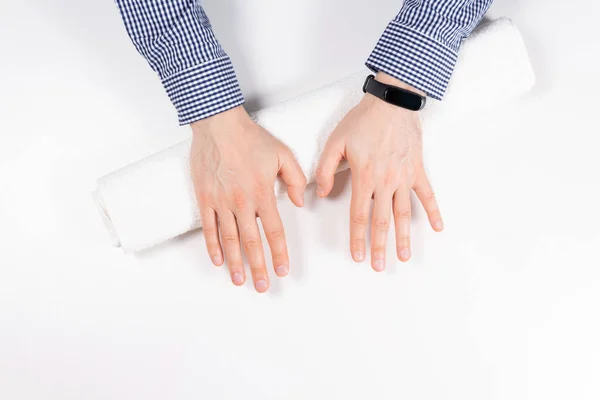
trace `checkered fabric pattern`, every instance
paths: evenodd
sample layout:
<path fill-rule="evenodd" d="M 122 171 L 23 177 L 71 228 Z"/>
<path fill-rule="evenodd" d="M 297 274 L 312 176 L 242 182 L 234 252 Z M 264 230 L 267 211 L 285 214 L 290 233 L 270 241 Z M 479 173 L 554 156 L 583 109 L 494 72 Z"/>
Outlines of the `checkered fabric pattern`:
<path fill-rule="evenodd" d="M 172 102 L 177 110 L 180 124 L 184 125 L 219 113 L 243 104 L 244 100 L 231 61 L 215 37 L 209 20 L 200 4 L 200 0 L 115 0 L 128 33 L 136 48 L 159 76 Z M 433 98 L 441 99 L 448 84 L 462 40 L 467 37 L 483 16 L 493 0 L 405 0 L 400 12 L 389 24 L 366 63 L 371 70 L 384 72 L 425 92 Z"/>
<path fill-rule="evenodd" d="M 365 65 L 375 72 L 384 72 L 424 92 L 430 97 L 441 100 L 447 87 L 457 59 L 460 45 L 480 21 L 494 0 L 405 0 L 399 14 L 390 22 L 367 61 Z"/>
<path fill-rule="evenodd" d="M 215 37 L 209 20 L 198 0 L 116 0 L 127 31 L 139 53 L 144 56 L 152 68 L 160 77 L 168 95 L 177 110 L 180 124 L 184 125 L 213 115 L 243 104 L 244 100 L 231 61 Z"/>

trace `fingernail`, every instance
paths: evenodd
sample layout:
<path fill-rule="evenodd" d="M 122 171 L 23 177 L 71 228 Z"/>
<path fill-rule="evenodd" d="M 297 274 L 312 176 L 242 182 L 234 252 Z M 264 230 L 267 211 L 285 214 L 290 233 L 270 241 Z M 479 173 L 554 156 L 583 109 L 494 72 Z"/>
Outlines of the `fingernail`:
<path fill-rule="evenodd" d="M 260 280 L 256 282 L 255 287 L 258 292 L 262 292 L 261 293 L 266 291 L 268 287 L 268 284 L 266 280 Z"/>
<path fill-rule="evenodd" d="M 436 221 L 434 225 L 436 230 L 442 230 L 443 228 L 443 224 L 441 220 L 437 220 L 439 221 Z"/>
<path fill-rule="evenodd" d="M 233 283 L 236 285 L 242 285 L 244 282 L 244 276 L 240 272 L 236 272 L 233 276 Z"/>
<path fill-rule="evenodd" d="M 385 268 L 385 260 L 383 259 L 378 259 L 376 260 L 375 260 L 373 265 L 375 270 L 379 272 L 382 272 Z M 381 257 L 380 255 L 379 257 Z"/>
<path fill-rule="evenodd" d="M 283 277 L 287 275 L 289 270 L 288 271 L 288 267 L 285 265 L 281 265 L 275 268 L 276 273 L 279 277 Z"/>
<path fill-rule="evenodd" d="M 354 257 L 355 261 L 360 262 L 362 262 L 364 259 L 364 253 L 361 251 L 357 251 L 354 253 Z"/>
<path fill-rule="evenodd" d="M 323 187 L 319 185 L 317 188 L 317 195 L 320 197 L 324 197 L 325 193 L 325 191 Z"/>
<path fill-rule="evenodd" d="M 223 261 L 222 262 L 222 257 L 217 255 L 218 256 L 214 256 L 212 259 L 214 265 L 219 266 L 221 265 Z"/>
<path fill-rule="evenodd" d="M 400 255 L 401 259 L 406 260 L 408 260 L 410 257 L 410 250 L 406 248 L 401 250 Z"/>

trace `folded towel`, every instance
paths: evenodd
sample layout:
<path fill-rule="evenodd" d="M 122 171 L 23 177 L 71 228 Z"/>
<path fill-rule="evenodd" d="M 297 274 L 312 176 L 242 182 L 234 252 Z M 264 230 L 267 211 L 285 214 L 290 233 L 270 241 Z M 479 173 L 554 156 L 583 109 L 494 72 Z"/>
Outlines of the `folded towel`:
<path fill-rule="evenodd" d="M 140 251 L 201 226 L 189 169 L 190 139 L 116 171 L 99 179 L 93 196 L 115 246 L 120 246 L 126 251 Z M 442 103 L 429 99 L 427 107 L 422 111 L 423 129 L 427 130 L 436 124 L 445 124 L 525 93 L 533 86 L 535 79 L 522 38 L 510 19 L 501 18 L 481 26 L 464 43 L 449 87 Z M 252 118 L 287 145 L 295 154 L 309 181 L 314 181 L 315 171 L 322 148 L 328 136 L 345 114 L 360 101 L 363 95 L 362 84 L 369 71 L 365 70 L 325 87 L 279 105 L 258 111 Z M 278 195 L 284 192 L 283 184 L 279 180 L 274 187 Z M 339 170 L 347 169 L 347 164 L 342 164 Z"/>

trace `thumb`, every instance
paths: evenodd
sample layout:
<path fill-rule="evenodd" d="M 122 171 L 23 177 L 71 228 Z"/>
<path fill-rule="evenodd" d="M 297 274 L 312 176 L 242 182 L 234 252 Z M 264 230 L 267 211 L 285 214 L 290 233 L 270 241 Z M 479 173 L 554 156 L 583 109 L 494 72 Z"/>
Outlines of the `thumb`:
<path fill-rule="evenodd" d="M 296 206 L 301 207 L 304 205 L 304 194 L 307 183 L 307 179 L 292 152 L 286 148 L 279 156 L 280 163 L 279 174 L 287 187 L 288 195 L 290 199 Z"/>
<path fill-rule="evenodd" d="M 332 189 L 334 184 L 334 177 L 340 162 L 343 158 L 343 147 L 341 141 L 339 145 L 332 142 L 333 141 L 328 141 L 323 152 L 316 171 L 317 189 L 317 195 L 322 198 L 326 197 Z"/>

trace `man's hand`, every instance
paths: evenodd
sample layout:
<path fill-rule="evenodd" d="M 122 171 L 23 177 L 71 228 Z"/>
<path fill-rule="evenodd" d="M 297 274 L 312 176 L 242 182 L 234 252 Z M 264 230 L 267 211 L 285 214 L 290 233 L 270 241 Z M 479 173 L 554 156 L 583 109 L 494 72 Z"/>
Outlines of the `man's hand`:
<path fill-rule="evenodd" d="M 333 187 L 335 171 L 342 158 L 347 159 L 352 172 L 352 195 L 350 211 L 350 248 L 355 261 L 360 262 L 365 259 L 365 237 L 369 220 L 370 200 L 374 199 L 371 229 L 371 265 L 377 271 L 383 271 L 385 267 L 385 249 L 390 219 L 390 210 L 393 210 L 396 233 L 397 255 L 402 262 L 410 259 L 410 228 L 411 216 L 410 191 L 414 190 L 424 207 L 434 230 L 439 231 L 443 230 L 443 223 L 434 195 L 423 166 L 421 127 L 418 113 L 388 104 L 367 93 L 362 101 L 346 115 L 329 138 L 317 170 L 317 193 L 319 197 L 326 197 Z M 417 90 L 387 75 L 379 73 L 376 79 L 381 82 L 390 84 L 422 94 Z"/>
<path fill-rule="evenodd" d="M 230 110 L 192 124 L 193 134 L 190 161 L 196 196 L 200 208 L 203 230 L 208 252 L 214 264 L 220 266 L 224 263 L 223 249 L 233 284 L 242 285 L 246 280 L 241 248 L 242 243 L 249 263 L 255 288 L 259 292 L 264 292 L 270 287 L 264 254 L 256 218 L 260 217 L 271 251 L 273 266 L 277 275 L 281 277 L 286 276 L 289 270 L 289 260 L 283 225 L 277 207 L 274 191 L 275 178 L 280 175 L 287 186 L 289 198 L 298 207 L 302 207 L 306 179 L 294 156 L 286 146 L 251 120 L 242 106 Z"/>

